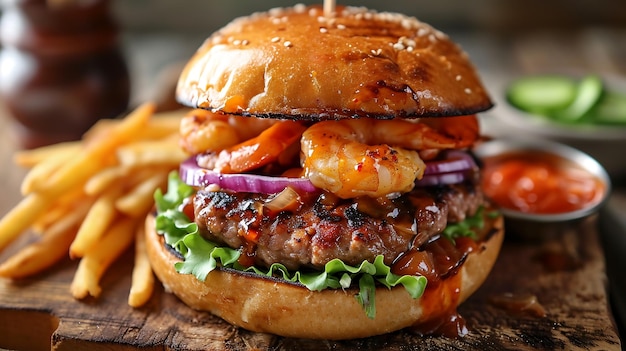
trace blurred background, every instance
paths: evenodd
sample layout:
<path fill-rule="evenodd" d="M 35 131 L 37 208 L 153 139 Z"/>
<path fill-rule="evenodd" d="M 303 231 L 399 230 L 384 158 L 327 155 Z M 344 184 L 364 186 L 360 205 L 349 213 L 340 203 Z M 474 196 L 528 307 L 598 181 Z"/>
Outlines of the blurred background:
<path fill-rule="evenodd" d="M 620 0 L 554 0 L 550 1 L 534 0 L 475 0 L 471 1 L 445 0 L 434 1 L 430 0 L 339 0 L 338 4 L 357 6 L 364 6 L 382 11 L 392 11 L 405 13 L 419 18 L 441 28 L 469 30 L 501 30 L 510 31 L 553 28 L 574 28 L 589 25 L 624 25 L 626 21 L 626 4 Z M 279 6 L 288 6 L 298 3 L 297 1 L 275 0 L 254 1 L 250 0 L 221 1 L 209 0 L 186 0 L 182 2 L 162 0 L 117 1 L 116 10 L 128 29 L 139 30 L 170 30 L 194 32 L 205 30 L 211 31 L 228 22 L 231 18 Z M 298 1 L 307 4 L 321 3 L 323 1 Z"/>
<path fill-rule="evenodd" d="M 392 11 L 406 13 L 426 22 L 447 33 L 467 51 L 486 80 L 506 74 L 559 70 L 587 70 L 624 74 L 626 62 L 626 0 L 475 0 L 471 1 L 445 0 L 432 1 L 420 0 L 339 0 L 337 4 L 363 6 L 382 11 Z M 233 1 L 195 0 L 176 1 L 168 0 L 140 0 L 126 1 L 104 0 L 0 0 L 1 10 L 6 13 L 18 7 L 25 9 L 45 3 L 77 3 L 83 5 L 104 3 L 119 26 L 122 52 L 130 70 L 130 105 L 169 94 L 166 83 L 175 78 L 178 66 L 189 57 L 208 35 L 236 17 L 278 6 L 291 6 L 298 2 L 285 0 L 237 0 Z M 10 47 L 7 34 L 23 31 L 23 25 L 4 20 L 1 27 L 3 39 L 0 43 Z M 3 65 L 0 83 L 8 81 L 6 72 L 16 70 L 15 65 Z M 44 15 L 29 13 L 31 24 L 46 22 Z M 87 15 L 76 16 L 66 24 L 81 16 L 86 24 L 99 23 Z M 302 1 L 306 4 L 319 3 L 323 1 Z M 81 47 L 80 43 L 71 46 Z"/>
<path fill-rule="evenodd" d="M 487 73 L 505 69 L 511 64 L 501 60 L 513 60 L 524 69 L 530 70 L 541 65 L 542 56 L 556 55 L 560 57 L 559 67 L 580 65 L 582 61 L 590 61 L 598 69 L 624 72 L 626 59 L 626 0 L 477 0 L 469 1 L 447 0 L 339 0 L 338 4 L 364 6 L 381 11 L 392 11 L 406 13 L 426 22 L 447 33 L 468 51 L 479 68 Z M 186 59 L 209 34 L 236 17 L 278 6 L 289 6 L 299 2 L 282 0 L 266 0 L 262 1 L 242 0 L 228 1 L 186 0 L 182 2 L 167 0 L 134 0 L 114 2 L 114 11 L 126 34 L 134 72 L 138 75 L 135 80 L 135 87 L 146 86 L 145 79 L 151 80 L 164 63 Z M 572 51 L 581 52 L 577 46 L 585 46 L 585 57 L 576 57 Z M 140 58 L 137 54 L 150 50 L 154 55 L 148 55 Z M 136 94 L 143 97 L 151 92 L 136 90 Z M 321 3 L 321 1 L 300 1 L 307 4 Z M 552 65 L 558 60 L 544 59 Z M 621 62 L 613 62 L 613 58 L 622 58 Z M 606 46 L 606 42 L 621 44 Z"/>

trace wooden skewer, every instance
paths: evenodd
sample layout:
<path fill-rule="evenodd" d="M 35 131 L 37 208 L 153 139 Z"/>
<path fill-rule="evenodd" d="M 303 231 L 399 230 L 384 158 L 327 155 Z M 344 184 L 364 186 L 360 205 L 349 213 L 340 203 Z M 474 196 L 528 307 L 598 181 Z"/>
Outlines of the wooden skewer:
<path fill-rule="evenodd" d="M 335 12 L 336 2 L 335 0 L 324 0 L 324 14 L 326 17 L 330 17 L 334 15 Z"/>

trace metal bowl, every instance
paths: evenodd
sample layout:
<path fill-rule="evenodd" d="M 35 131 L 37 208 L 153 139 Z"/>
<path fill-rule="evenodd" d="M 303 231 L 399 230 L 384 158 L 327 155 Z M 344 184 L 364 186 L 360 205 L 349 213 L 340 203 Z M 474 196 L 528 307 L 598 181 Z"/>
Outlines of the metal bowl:
<path fill-rule="evenodd" d="M 563 231 L 578 225 L 597 214 L 599 210 L 606 202 L 611 191 L 611 181 L 608 173 L 600 163 L 587 154 L 575 148 L 556 142 L 544 140 L 493 140 L 478 145 L 474 150 L 476 156 L 482 160 L 493 157 L 505 158 L 510 157 L 515 157 L 521 153 L 528 153 L 552 155 L 577 165 L 599 179 L 605 188 L 601 200 L 579 210 L 555 214 L 542 214 L 530 213 L 508 208 L 499 208 L 505 218 L 505 224 L 507 233 L 527 239 L 544 239 L 560 235 Z"/>

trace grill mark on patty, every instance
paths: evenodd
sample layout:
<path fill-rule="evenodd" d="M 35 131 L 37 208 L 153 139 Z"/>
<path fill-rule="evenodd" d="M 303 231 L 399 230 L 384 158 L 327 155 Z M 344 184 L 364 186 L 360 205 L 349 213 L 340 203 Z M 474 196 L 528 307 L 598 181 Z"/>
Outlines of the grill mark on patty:
<path fill-rule="evenodd" d="M 365 221 L 364 214 L 358 211 L 356 207 L 356 204 L 352 204 L 351 206 L 347 207 L 345 211 L 344 212 L 347 220 L 350 227 L 360 227 L 364 225 Z"/>
<path fill-rule="evenodd" d="M 266 267 L 278 261 L 290 269 L 305 267 L 320 268 L 333 258 L 339 258 L 348 264 L 357 265 L 364 260 L 372 261 L 377 255 L 382 254 L 387 264 L 391 264 L 393 260 L 412 246 L 421 246 L 443 230 L 449 222 L 457 222 L 475 213 L 483 202 L 483 195 L 471 183 L 451 186 L 419 188 L 392 200 L 386 199 L 379 204 L 374 199 L 335 199 L 329 194 L 302 194 L 302 205 L 296 213 L 284 212 L 271 216 L 263 212 L 263 204 L 269 195 L 244 193 L 232 193 L 225 191 L 199 191 L 194 198 L 194 210 L 200 233 L 208 239 L 235 248 L 244 247 L 248 250 L 253 250 L 254 264 Z M 245 234 L 251 229 L 258 233 L 257 240 L 252 243 Z"/>

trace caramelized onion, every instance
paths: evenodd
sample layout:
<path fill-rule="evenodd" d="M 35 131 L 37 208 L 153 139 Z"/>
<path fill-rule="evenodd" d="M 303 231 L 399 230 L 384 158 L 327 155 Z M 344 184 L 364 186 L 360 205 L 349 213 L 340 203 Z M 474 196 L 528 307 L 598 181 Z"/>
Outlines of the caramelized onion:
<path fill-rule="evenodd" d="M 284 211 L 289 211 L 294 212 L 300 207 L 302 203 L 300 199 L 300 195 L 292 188 L 288 186 L 279 193 L 273 196 L 267 200 L 264 204 L 264 208 L 270 212 L 270 215 L 278 213 Z"/>

